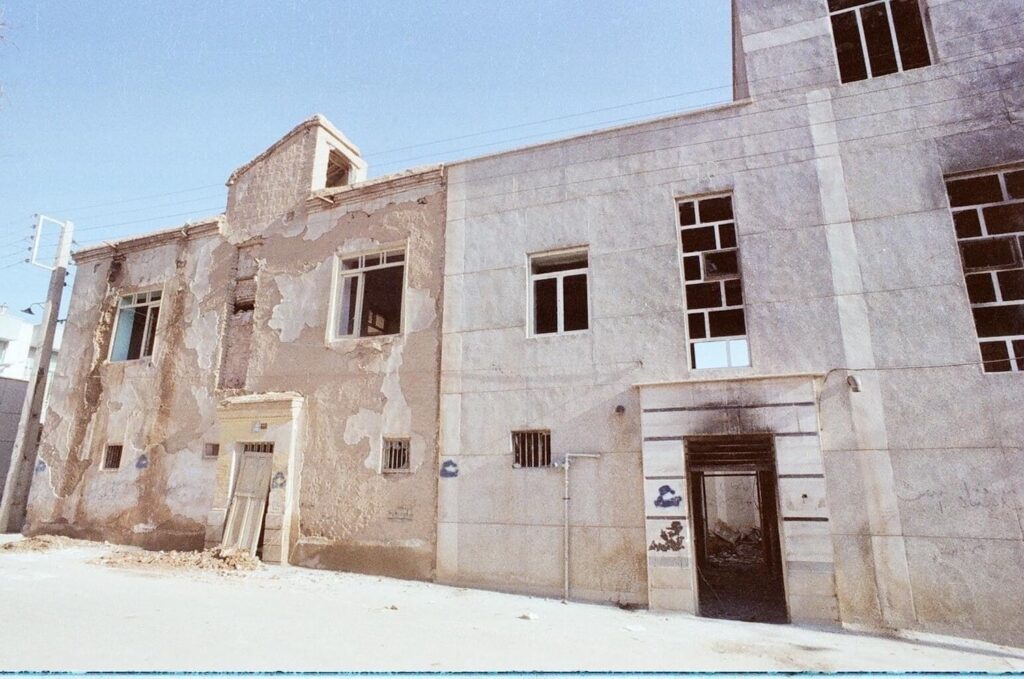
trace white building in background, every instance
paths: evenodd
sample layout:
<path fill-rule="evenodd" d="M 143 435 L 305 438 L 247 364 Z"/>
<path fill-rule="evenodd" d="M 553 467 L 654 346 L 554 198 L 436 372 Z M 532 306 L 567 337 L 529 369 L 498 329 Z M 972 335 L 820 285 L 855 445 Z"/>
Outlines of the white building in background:
<path fill-rule="evenodd" d="M 35 368 L 38 349 L 42 339 L 42 327 L 10 312 L 8 305 L 0 303 L 0 498 L 3 492 L 3 480 L 6 479 L 28 382 Z M 48 404 L 49 387 L 56 364 L 60 346 L 63 326 L 59 324 L 56 331 L 54 353 L 50 365 L 42 412 L 44 419 Z"/>

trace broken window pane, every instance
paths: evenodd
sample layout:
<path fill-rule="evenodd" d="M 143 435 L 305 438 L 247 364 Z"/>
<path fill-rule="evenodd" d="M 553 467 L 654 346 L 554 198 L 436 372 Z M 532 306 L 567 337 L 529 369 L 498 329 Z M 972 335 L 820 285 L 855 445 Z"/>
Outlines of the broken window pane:
<path fill-rule="evenodd" d="M 699 201 L 699 218 L 701 223 L 706 223 L 723 221 L 732 219 L 733 214 L 732 210 L 731 197 L 727 196 L 708 198 Z"/>
<path fill-rule="evenodd" d="M 710 328 L 708 333 L 712 337 L 724 337 L 741 335 L 745 335 L 745 326 L 744 313 L 742 309 L 732 309 L 721 311 L 711 311 L 708 315 Z"/>
<path fill-rule="evenodd" d="M 1024 304 L 974 307 L 973 313 L 977 330 L 979 337 L 995 337 L 1024 336 Z"/>
<path fill-rule="evenodd" d="M 1009 199 L 1024 199 L 1024 170 L 1018 170 L 1018 171 L 1005 173 L 1005 181 Z"/>
<path fill-rule="evenodd" d="M 705 274 L 705 279 L 728 277 L 739 275 L 739 267 L 737 254 L 737 250 L 726 250 L 714 252 L 704 254 Z"/>
<path fill-rule="evenodd" d="M 683 258 L 684 278 L 687 281 L 698 281 L 702 279 L 700 260 L 700 256 L 688 256 Z"/>
<path fill-rule="evenodd" d="M 696 223 L 695 203 L 691 201 L 687 201 L 679 204 L 680 225 L 685 226 L 692 225 Z"/>
<path fill-rule="evenodd" d="M 985 372 L 1006 372 L 1012 370 L 1011 364 L 1009 360 L 1009 353 L 1007 345 L 1005 341 L 1000 341 L 996 342 L 980 342 L 980 348 Z"/>
<path fill-rule="evenodd" d="M 719 245 L 723 248 L 729 248 L 736 247 L 737 245 L 735 225 L 731 223 L 718 225 L 719 235 Z"/>
<path fill-rule="evenodd" d="M 384 253 L 380 252 L 353 258 L 345 258 L 340 266 L 344 274 L 338 282 L 335 309 L 336 316 L 335 327 L 337 337 L 362 337 L 400 334 L 402 326 L 401 320 L 404 288 L 404 257 L 396 259 L 395 254 L 401 250 Z"/>
<path fill-rule="evenodd" d="M 1024 203 L 1011 203 L 983 208 L 984 221 L 987 233 L 991 235 L 1024 232 Z"/>
<path fill-rule="evenodd" d="M 326 174 L 325 187 L 330 188 L 343 186 L 349 184 L 349 165 L 343 154 L 335 150 L 331 150 L 329 154 L 327 173 Z"/>
<path fill-rule="evenodd" d="M 705 317 L 703 313 L 692 313 L 688 315 L 688 328 L 690 339 L 702 339 L 706 337 Z"/>
<path fill-rule="evenodd" d="M 737 278 L 724 282 L 725 294 L 725 301 L 727 306 L 735 306 L 742 305 L 743 301 L 741 280 Z"/>
<path fill-rule="evenodd" d="M 995 289 L 993 283 L 991 273 L 985 273 L 975 274 L 966 276 L 966 282 L 968 294 L 970 301 L 974 303 L 982 303 L 995 301 Z"/>
<path fill-rule="evenodd" d="M 588 286 L 588 256 L 586 251 L 576 251 L 535 256 L 531 258 L 530 265 L 532 282 L 533 324 L 532 334 L 548 334 L 584 330 L 589 327 Z"/>
<path fill-rule="evenodd" d="M 996 274 L 1002 299 L 1007 301 L 1024 299 L 1024 268 L 1005 271 L 1000 271 Z"/>
<path fill-rule="evenodd" d="M 111 347 L 110 361 L 134 360 L 152 355 L 155 342 L 160 303 L 160 295 L 151 296 L 148 292 L 123 296 L 120 301 Z"/>

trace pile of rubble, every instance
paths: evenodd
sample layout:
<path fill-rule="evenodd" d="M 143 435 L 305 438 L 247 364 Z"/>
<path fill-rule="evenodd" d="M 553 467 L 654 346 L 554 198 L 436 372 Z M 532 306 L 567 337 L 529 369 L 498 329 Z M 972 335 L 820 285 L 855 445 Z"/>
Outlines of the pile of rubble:
<path fill-rule="evenodd" d="M 727 567 L 760 566 L 765 564 L 764 546 L 761 531 L 757 526 L 744 530 L 737 530 L 720 521 L 716 521 L 715 525 L 709 531 L 706 548 L 709 560 L 714 566 Z"/>
<path fill-rule="evenodd" d="M 261 567 L 261 562 L 246 552 L 215 548 L 197 552 L 161 551 L 153 552 L 140 550 L 124 551 L 117 551 L 99 558 L 98 562 L 112 567 L 170 570 L 199 570 L 223 572 L 252 571 Z"/>
<path fill-rule="evenodd" d="M 54 535 L 38 535 L 32 537 L 0 544 L 0 551 L 19 553 L 41 552 L 53 549 L 60 549 L 74 547 L 96 547 L 97 543 Z"/>

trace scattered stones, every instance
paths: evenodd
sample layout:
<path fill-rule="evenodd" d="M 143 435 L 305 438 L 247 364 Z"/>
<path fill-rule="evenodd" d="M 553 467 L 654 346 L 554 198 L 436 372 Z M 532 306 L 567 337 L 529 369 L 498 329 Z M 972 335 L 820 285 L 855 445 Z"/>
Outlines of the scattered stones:
<path fill-rule="evenodd" d="M 539 618 L 537 614 L 530 612 L 519 615 L 519 619 L 527 620 L 535 620 Z"/>
<path fill-rule="evenodd" d="M 218 547 L 208 550 L 195 552 L 161 551 L 157 552 L 143 551 L 117 551 L 99 558 L 98 562 L 112 567 L 174 570 L 202 570 L 224 572 L 251 571 L 259 568 L 263 565 L 259 560 L 245 552 L 230 550 L 224 550 Z"/>
<path fill-rule="evenodd" d="M 54 535 L 38 535 L 20 540 L 3 543 L 0 547 L 0 551 L 7 552 L 22 553 L 39 552 L 57 549 L 86 546 L 97 546 L 97 543 Z"/>

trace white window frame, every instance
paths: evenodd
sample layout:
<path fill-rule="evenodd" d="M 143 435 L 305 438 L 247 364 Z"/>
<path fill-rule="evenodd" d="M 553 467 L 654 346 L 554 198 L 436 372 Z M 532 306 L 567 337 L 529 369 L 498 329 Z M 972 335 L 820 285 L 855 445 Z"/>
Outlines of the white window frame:
<path fill-rule="evenodd" d="M 153 308 L 161 309 L 164 299 L 162 286 L 137 291 L 118 296 L 117 309 L 111 331 L 111 338 L 107 358 L 108 362 L 122 363 L 149 359 L 157 353 L 159 336 L 158 327 L 160 320 L 158 316 L 157 324 L 150 328 L 149 317 Z M 146 313 L 139 357 L 135 358 L 114 359 L 113 355 L 117 342 L 117 334 L 120 323 L 122 311 L 129 308 L 133 309 L 146 307 Z M 148 354 L 142 353 L 148 345 L 151 331 L 154 333 L 152 351 Z M 147 300 L 145 303 L 138 303 L 139 296 L 145 296 Z M 152 293 L 159 293 L 159 298 L 154 302 L 152 298 Z M 133 298 L 133 302 L 127 305 L 123 302 L 129 297 Z"/>
<path fill-rule="evenodd" d="M 897 68 L 896 72 L 885 75 L 893 75 L 906 72 L 903 67 L 900 45 L 897 36 L 891 8 L 892 0 L 873 0 L 857 6 L 835 11 L 829 11 L 829 32 L 832 37 L 833 53 L 837 48 L 835 34 L 831 20 L 833 16 L 853 12 L 856 20 L 859 39 L 867 75 L 865 79 L 842 83 L 842 75 L 839 67 L 838 54 L 836 61 L 836 71 L 842 84 L 847 84 L 872 80 L 882 76 L 874 76 L 866 41 L 861 13 L 864 8 L 879 4 L 885 4 L 887 22 L 894 50 Z M 925 47 L 928 53 L 930 65 L 935 65 L 936 61 L 931 39 L 928 21 L 920 0 L 914 0 L 920 15 L 925 42 Z"/>
<path fill-rule="evenodd" d="M 529 278 L 528 285 L 528 319 L 527 324 L 528 336 L 539 338 L 579 334 L 589 332 L 592 320 L 591 307 L 592 293 L 589 250 L 586 246 L 561 250 L 541 252 L 528 255 L 527 270 Z M 585 277 L 587 294 L 587 328 L 568 331 L 564 329 L 564 279 L 568 276 L 577 276 L 582 273 Z M 556 279 L 556 331 L 540 333 L 536 332 L 535 281 Z M 587 259 L 586 267 L 539 274 L 533 274 L 534 261 L 573 255 L 585 255 Z"/>
<path fill-rule="evenodd" d="M 379 339 L 404 335 L 405 327 L 404 317 L 406 313 L 406 294 L 408 270 L 408 253 L 406 244 L 378 249 L 357 254 L 336 254 L 334 260 L 334 269 L 332 282 L 329 321 L 327 329 L 327 343 L 333 342 L 358 339 Z M 384 335 L 359 335 L 360 320 L 362 316 L 366 272 L 388 268 L 394 268 L 399 266 L 403 268 L 401 299 L 401 309 L 399 315 L 399 332 Z M 355 321 L 352 334 L 339 334 L 342 308 L 339 296 L 343 288 L 343 281 L 348 278 L 359 278 L 359 286 L 356 294 Z M 344 261 L 359 260 L 359 266 L 352 269 L 343 269 Z M 366 266 L 366 259 L 379 255 L 382 263 Z M 389 260 L 400 255 L 402 260 Z"/>

